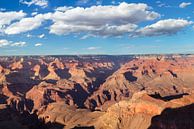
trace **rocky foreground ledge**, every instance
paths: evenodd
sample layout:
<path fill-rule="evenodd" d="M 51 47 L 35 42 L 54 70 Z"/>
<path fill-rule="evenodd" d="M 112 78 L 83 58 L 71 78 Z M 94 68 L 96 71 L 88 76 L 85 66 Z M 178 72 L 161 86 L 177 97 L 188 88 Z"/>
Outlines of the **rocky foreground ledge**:
<path fill-rule="evenodd" d="M 148 129 L 189 129 L 194 128 L 194 109 L 193 105 L 194 101 L 194 57 L 191 55 L 172 55 L 164 56 L 152 55 L 150 56 L 74 56 L 66 56 L 26 57 L 0 57 L 0 128 L 5 129 L 34 129 L 74 129 L 78 128 L 89 129 Z"/>

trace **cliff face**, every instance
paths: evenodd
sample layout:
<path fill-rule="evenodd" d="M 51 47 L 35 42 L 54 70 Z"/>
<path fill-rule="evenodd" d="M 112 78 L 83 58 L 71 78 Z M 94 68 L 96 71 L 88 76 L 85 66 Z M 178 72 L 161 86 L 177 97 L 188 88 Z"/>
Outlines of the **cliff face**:
<path fill-rule="evenodd" d="M 187 108 L 190 112 L 185 114 L 185 119 L 189 120 L 192 109 L 194 85 L 194 57 L 173 57 L 163 56 L 142 57 L 112 56 L 108 57 L 104 56 L 66 57 L 65 56 L 51 57 L 0 57 L 0 105 L 4 106 L 5 111 L 11 111 L 21 114 L 28 113 L 25 117 L 34 114 L 37 118 L 41 120 L 45 128 L 51 128 L 55 126 L 61 128 L 77 128 L 82 127 L 86 128 L 113 129 L 144 129 L 148 128 L 152 129 L 157 128 L 166 129 L 164 128 L 180 129 L 181 125 L 176 126 L 172 124 L 178 122 L 180 117 L 175 118 L 175 122 L 166 113 L 171 115 L 176 114 L 180 115 L 179 111 L 184 112 Z M 188 127 L 193 127 L 192 122 Z M 23 119 L 19 117 L 18 119 Z"/>
<path fill-rule="evenodd" d="M 108 103 L 112 102 L 116 102 L 131 97 L 133 93 L 144 90 L 150 95 L 157 96 L 164 99 L 174 95 L 184 94 L 185 93 L 189 93 L 192 88 L 193 90 L 194 79 L 193 81 L 194 75 L 194 70 L 193 63 L 194 63 L 192 59 L 186 59 L 179 58 L 175 59 L 168 59 L 164 60 L 150 59 L 135 59 L 125 64 L 112 75 L 108 77 L 104 83 L 100 86 L 99 90 L 95 91 L 86 103 L 92 107 L 97 107 L 104 106 L 106 109 Z"/>
<path fill-rule="evenodd" d="M 174 120 L 168 122 L 165 118 L 170 119 L 167 117 L 172 117 L 176 118 L 176 116 L 166 116 L 164 119 L 160 114 L 164 112 L 168 109 L 173 110 L 184 107 L 185 106 L 194 103 L 194 94 L 189 95 L 184 97 L 180 99 L 176 99 L 166 102 L 162 100 L 159 100 L 149 96 L 146 92 L 138 92 L 133 95 L 131 99 L 127 100 L 121 101 L 109 107 L 106 111 L 102 112 L 100 111 L 96 111 L 92 112 L 86 109 L 77 109 L 72 106 L 64 105 L 64 103 L 53 103 L 46 106 L 41 109 L 38 114 L 40 119 L 42 119 L 46 122 L 54 122 L 59 123 L 63 125 L 66 125 L 65 128 L 72 128 L 77 126 L 90 127 L 94 126 L 97 129 L 137 129 L 158 128 L 165 129 L 171 125 L 174 126 L 173 129 L 180 129 L 180 125 L 173 125 Z M 188 114 L 182 115 L 188 118 L 192 117 L 193 111 L 192 114 L 187 113 L 186 109 L 184 111 Z M 182 123 L 186 123 L 188 122 L 182 119 Z M 154 117 L 158 117 L 157 121 L 152 119 L 157 119 Z M 191 110 L 187 112 L 191 112 L 192 108 Z"/>

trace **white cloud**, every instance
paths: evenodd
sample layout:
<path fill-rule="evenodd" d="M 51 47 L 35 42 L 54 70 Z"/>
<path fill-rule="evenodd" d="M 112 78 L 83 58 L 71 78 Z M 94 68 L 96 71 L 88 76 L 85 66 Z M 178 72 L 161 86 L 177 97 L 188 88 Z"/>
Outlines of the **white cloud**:
<path fill-rule="evenodd" d="M 49 27 L 50 33 L 60 35 L 77 34 L 92 35 L 93 37 L 98 36 L 108 37 L 109 36 L 120 36 L 134 32 L 137 27 L 137 24 L 144 21 L 153 20 L 161 16 L 155 12 L 150 10 L 150 7 L 146 4 L 141 3 L 137 4 L 133 3 L 130 4 L 123 2 L 118 5 L 93 6 L 86 8 L 78 7 L 72 8 L 74 7 L 65 7 L 67 6 L 57 8 L 54 13 L 38 14 L 36 12 L 31 14 L 33 17 L 22 18 L 21 20 L 13 23 L 7 27 L 3 31 L 4 33 L 9 35 L 18 34 L 30 31 L 39 28 L 45 20 L 52 20 L 53 24 Z M 43 34 L 40 38 L 43 36 Z"/>
<path fill-rule="evenodd" d="M 29 1 L 24 0 L 20 0 L 20 3 L 25 4 L 29 6 L 34 5 L 39 6 L 43 8 L 46 8 L 48 5 L 48 1 L 46 0 L 32 0 L 28 2 Z"/>
<path fill-rule="evenodd" d="M 184 8 L 192 4 L 191 2 L 182 2 L 179 6 L 180 8 Z"/>
<path fill-rule="evenodd" d="M 149 25 L 136 31 L 136 34 L 133 36 L 153 36 L 170 35 L 175 34 L 187 26 L 193 23 L 191 22 L 186 20 L 180 19 L 168 19 L 166 20 L 161 20 L 155 23 L 156 24 Z"/>
<path fill-rule="evenodd" d="M 12 11 L 10 12 L 0 12 L 0 25 L 6 25 L 11 23 L 12 21 L 21 19 L 22 18 L 27 14 L 22 11 L 16 12 L 17 11 Z"/>
<path fill-rule="evenodd" d="M 10 42 L 4 39 L 0 39 L 0 47 L 8 46 L 10 43 Z"/>
<path fill-rule="evenodd" d="M 23 42 L 19 41 L 21 42 L 16 42 L 11 44 L 10 46 L 14 47 L 14 46 L 18 47 L 22 47 L 26 45 L 26 42 Z"/>
<path fill-rule="evenodd" d="M 13 34 L 17 34 L 33 30 L 41 26 L 43 21 L 44 21 L 44 18 L 42 14 L 38 14 L 40 15 L 36 15 L 35 17 L 25 18 L 22 19 L 18 22 L 16 22 L 12 24 L 5 29 L 5 33 L 11 35 Z"/>
<path fill-rule="evenodd" d="M 55 9 L 55 11 L 59 11 L 64 12 L 73 8 L 74 7 L 69 6 L 71 7 L 64 6 L 63 7 L 59 7 Z"/>
<path fill-rule="evenodd" d="M 33 46 L 37 47 L 42 46 L 42 43 L 37 43 Z"/>
<path fill-rule="evenodd" d="M 31 16 L 34 16 L 38 14 L 38 12 L 33 12 L 32 11 Z"/>
<path fill-rule="evenodd" d="M 8 12 L 0 12 L 0 32 L 2 32 L 6 26 L 10 24 L 14 21 L 19 20 L 26 16 L 26 15 L 27 14 L 22 11 L 17 12 L 15 11 L 12 11 Z"/>
<path fill-rule="evenodd" d="M 87 50 L 95 50 L 101 48 L 99 47 L 88 47 Z"/>
<path fill-rule="evenodd" d="M 5 47 L 9 46 L 14 47 L 24 47 L 26 44 L 26 42 L 22 42 L 22 41 L 17 42 L 9 41 L 5 39 L 0 39 L 0 47 Z"/>
<path fill-rule="evenodd" d="M 42 34 L 37 37 L 41 38 L 44 38 L 45 36 L 45 34 Z"/>
<path fill-rule="evenodd" d="M 48 28 L 50 33 L 60 35 L 66 35 L 70 34 L 81 35 L 83 39 L 90 37 L 97 37 L 95 36 L 107 37 L 111 36 L 118 37 L 125 35 L 142 36 L 149 36 L 168 35 L 175 34 L 186 26 L 192 24 L 189 21 L 181 19 L 173 19 L 161 20 L 154 24 L 141 28 L 137 30 L 139 23 L 146 21 L 151 21 L 156 19 L 161 15 L 153 11 L 147 4 L 139 3 L 140 4 L 132 3 L 128 4 L 128 3 L 123 2 L 118 5 L 108 5 L 92 6 L 87 8 L 79 7 L 59 7 L 55 9 L 55 12 L 51 13 L 42 14 L 38 14 L 37 12 L 31 13 L 32 17 L 25 17 L 26 14 L 22 11 L 16 12 L 0 12 L 0 32 L 2 32 L 9 35 L 18 34 L 30 31 L 38 28 L 42 25 L 45 20 L 50 20 L 54 23 Z M 38 38 L 43 38 L 46 36 L 43 34 L 39 35 L 38 34 Z M 29 34 L 27 37 L 31 37 Z M 159 4 L 160 2 L 156 2 Z"/>
<path fill-rule="evenodd" d="M 160 16 L 158 13 L 151 11 L 149 6 L 145 4 L 139 3 L 141 4 L 136 4 L 134 3 L 130 4 L 123 2 L 118 5 L 114 6 L 115 5 L 105 6 L 92 6 L 88 8 L 85 8 L 79 7 L 67 9 L 65 7 L 65 12 L 57 11 L 51 15 L 51 19 L 52 19 L 54 23 L 50 28 L 50 33 L 56 34 L 59 35 L 66 35 L 72 33 L 84 33 L 96 35 L 112 36 L 117 35 L 122 35 L 126 33 L 128 33 L 134 30 L 137 26 L 136 24 L 140 22 L 146 21 L 153 20 L 159 17 Z"/>
<path fill-rule="evenodd" d="M 104 26 L 105 27 L 101 29 L 103 30 L 95 33 L 96 35 L 107 36 L 118 36 L 128 33 L 133 32 L 137 27 L 137 25 L 133 24 L 132 24 L 128 23 L 130 24 L 120 25 L 114 25 L 112 26 L 108 25 Z"/>

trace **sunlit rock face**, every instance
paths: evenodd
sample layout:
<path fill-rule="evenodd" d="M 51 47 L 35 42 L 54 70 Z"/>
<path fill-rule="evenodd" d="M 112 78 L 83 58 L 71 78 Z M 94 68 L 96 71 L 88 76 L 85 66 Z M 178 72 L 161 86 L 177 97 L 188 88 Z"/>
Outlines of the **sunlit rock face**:
<path fill-rule="evenodd" d="M 27 121 L 33 118 L 39 127 L 51 129 L 54 128 L 63 128 L 67 129 L 76 128 L 117 129 L 154 129 L 159 128 L 164 129 L 168 128 L 177 129 L 185 129 L 182 127 L 193 128 L 192 119 L 192 111 L 194 84 L 194 56 L 171 55 L 161 56 L 156 55 L 146 56 L 70 56 L 20 57 L 0 57 L 0 105 L 2 113 L 8 115 L 5 121 L 14 119 L 9 112 L 13 112 L 17 118 L 16 123 L 18 128 L 31 128 L 32 124 Z M 27 120 L 24 125 L 20 121 L 27 118 Z M 184 120 L 180 120 L 181 113 L 183 113 Z M 4 127 L 1 121 L 0 126 Z M 174 115 L 179 115 L 175 119 Z M 181 122 L 184 124 L 182 125 L 178 124 Z M 186 121 L 190 122 L 189 126 Z"/>
<path fill-rule="evenodd" d="M 180 58 L 166 59 L 150 58 L 146 58 L 134 59 L 128 62 L 106 79 L 106 81 L 101 85 L 99 89 L 92 94 L 86 103 L 88 105 L 91 107 L 101 107 L 101 109 L 108 107 L 113 102 L 117 102 L 126 98 L 130 98 L 133 94 L 133 93 L 144 90 L 149 94 L 155 96 L 168 99 L 168 96 L 178 95 L 180 94 L 189 93 L 192 88 L 193 90 L 194 79 L 193 81 L 194 75 L 193 58 Z"/>

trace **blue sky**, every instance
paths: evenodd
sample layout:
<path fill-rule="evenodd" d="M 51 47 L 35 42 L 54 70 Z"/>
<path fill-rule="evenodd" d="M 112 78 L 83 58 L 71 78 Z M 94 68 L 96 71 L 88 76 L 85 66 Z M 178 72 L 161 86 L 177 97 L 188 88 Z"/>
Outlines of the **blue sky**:
<path fill-rule="evenodd" d="M 79 0 L 75 1 L 73 0 L 0 0 L 0 55 L 56 55 L 60 54 L 64 55 L 81 54 L 128 54 L 179 53 L 194 53 L 194 3 L 190 0 L 175 0 L 177 1 L 163 0 L 154 1 L 142 0 Z"/>

